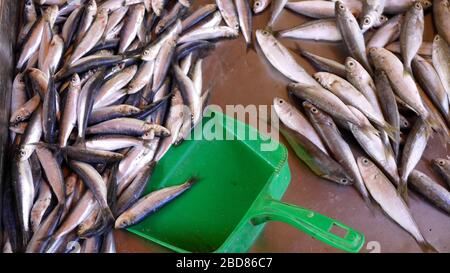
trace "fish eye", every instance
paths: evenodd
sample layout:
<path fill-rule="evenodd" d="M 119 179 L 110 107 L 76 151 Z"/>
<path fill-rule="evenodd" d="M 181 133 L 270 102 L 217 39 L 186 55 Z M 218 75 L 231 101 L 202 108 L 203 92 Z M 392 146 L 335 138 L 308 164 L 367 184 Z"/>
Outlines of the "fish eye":
<path fill-rule="evenodd" d="M 20 151 L 20 156 L 25 156 L 26 155 L 26 151 L 22 149 Z"/>
<path fill-rule="evenodd" d="M 445 162 L 443 160 L 439 160 L 438 163 L 440 166 L 444 166 L 445 164 Z"/>
<path fill-rule="evenodd" d="M 318 113 L 318 112 L 317 108 L 313 107 L 312 109 L 311 107 L 311 111 L 314 113 Z"/>
<path fill-rule="evenodd" d="M 418 1 L 415 5 L 415 8 L 420 10 L 422 7 L 422 6 Z"/>
<path fill-rule="evenodd" d="M 437 35 L 434 39 L 434 41 L 439 41 L 440 39 L 439 35 L 438 37 Z"/>
<path fill-rule="evenodd" d="M 348 61 L 348 66 L 350 67 L 354 67 L 355 63 L 351 60 L 352 61 Z"/>
<path fill-rule="evenodd" d="M 371 23 L 371 19 L 369 17 L 365 17 L 363 21 L 364 26 L 365 25 L 369 25 Z"/>
<path fill-rule="evenodd" d="M 345 6 L 343 4 L 339 4 L 338 8 L 339 6 L 339 9 L 344 10 L 345 8 Z"/>
<path fill-rule="evenodd" d="M 256 1 L 255 4 L 256 7 L 259 7 L 260 6 L 260 2 L 258 1 Z"/>
<path fill-rule="evenodd" d="M 145 51 L 144 49 L 143 55 L 149 55 L 150 54 L 150 50 L 146 49 Z"/>
<path fill-rule="evenodd" d="M 346 184 L 348 183 L 348 180 L 346 178 L 342 178 L 344 179 L 341 179 L 341 183 Z"/>
<path fill-rule="evenodd" d="M 365 158 L 361 161 L 365 164 L 368 164 L 369 163 L 368 159 Z"/>
<path fill-rule="evenodd" d="M 265 30 L 264 31 L 263 29 L 262 34 L 266 36 L 269 35 L 269 32 Z"/>

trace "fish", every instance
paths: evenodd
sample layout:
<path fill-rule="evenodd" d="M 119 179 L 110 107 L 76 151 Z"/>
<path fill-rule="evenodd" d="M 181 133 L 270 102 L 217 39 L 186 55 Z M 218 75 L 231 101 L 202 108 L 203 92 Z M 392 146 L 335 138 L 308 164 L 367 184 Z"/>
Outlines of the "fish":
<path fill-rule="evenodd" d="M 448 95 L 437 73 L 432 64 L 427 61 L 418 55 L 416 55 L 412 62 L 412 68 L 413 74 L 416 80 L 417 80 L 434 104 L 440 111 L 443 116 L 447 122 L 450 122 L 449 101 Z"/>
<path fill-rule="evenodd" d="M 106 70 L 102 69 L 94 74 L 83 86 L 78 97 L 77 108 L 77 143 L 84 143 L 84 140 L 88 123 L 88 120 L 94 106 L 94 102 L 99 92 L 100 86 L 103 80 L 105 71 Z"/>
<path fill-rule="evenodd" d="M 78 74 L 74 74 L 70 82 L 69 88 L 67 92 L 65 105 L 60 122 L 59 142 L 58 142 L 61 147 L 67 146 L 67 142 L 71 134 L 77 123 L 77 113 L 78 99 L 80 94 L 81 88 L 80 78 L 79 78 Z"/>
<path fill-rule="evenodd" d="M 142 4 L 138 4 L 130 7 L 127 13 L 125 23 L 121 31 L 120 36 L 120 42 L 118 52 L 123 53 L 130 45 L 135 38 L 137 34 L 139 26 L 142 24 L 144 18 L 145 10 L 145 6 Z"/>
<path fill-rule="evenodd" d="M 384 48 L 370 48 L 369 53 L 374 65 L 377 69 L 385 72 L 390 82 L 393 89 L 398 97 L 403 100 L 406 104 L 414 110 L 414 112 L 424 120 L 427 120 L 429 115 L 428 111 L 426 110 L 419 93 L 415 82 L 411 74 L 404 70 L 404 67 L 400 60 L 393 54 Z"/>
<path fill-rule="evenodd" d="M 140 198 L 143 192 L 147 186 L 150 179 L 152 173 L 156 164 L 156 161 L 154 161 L 149 164 L 145 166 L 142 170 L 140 170 L 136 176 L 127 188 L 122 192 L 117 201 L 115 212 L 115 215 L 119 216 L 125 211 L 134 203 Z"/>
<path fill-rule="evenodd" d="M 25 248 L 29 241 L 31 235 L 30 216 L 33 204 L 35 192 L 34 187 L 32 174 L 30 164 L 28 160 L 24 160 L 14 159 L 12 162 L 11 178 L 16 204 L 20 234 L 21 241 L 19 242 L 20 246 L 19 249 Z"/>
<path fill-rule="evenodd" d="M 116 244 L 114 236 L 114 234 L 111 230 L 110 232 L 103 236 L 103 239 L 101 251 L 103 253 L 116 253 Z"/>
<path fill-rule="evenodd" d="M 128 227 L 138 223 L 144 219 L 145 217 L 159 209 L 175 198 L 177 197 L 192 187 L 192 186 L 196 181 L 196 179 L 191 179 L 186 182 L 180 185 L 176 186 L 172 186 L 165 188 L 160 189 L 150 193 L 146 195 L 140 199 L 131 207 L 124 212 L 116 219 L 115 226 L 116 229 L 119 229 Z"/>
<path fill-rule="evenodd" d="M 44 141 L 47 143 L 53 143 L 56 141 L 57 119 L 57 111 L 59 102 L 57 96 L 58 92 L 54 83 L 54 79 L 51 78 L 48 85 L 48 89 L 44 97 L 42 108 L 42 118 L 43 128 L 42 129 Z"/>
<path fill-rule="evenodd" d="M 376 70 L 375 75 L 375 79 L 374 83 L 377 94 L 377 98 L 379 98 L 380 107 L 382 111 L 384 117 L 387 122 L 393 126 L 396 130 L 394 134 L 394 138 L 391 142 L 392 147 L 396 158 L 398 159 L 400 152 L 400 130 L 405 123 L 401 121 L 401 117 L 398 108 L 394 92 L 392 89 L 388 78 L 384 72 Z"/>
<path fill-rule="evenodd" d="M 337 1 L 335 4 L 336 22 L 342 36 L 342 40 L 343 40 L 346 47 L 351 56 L 363 65 L 366 70 L 371 74 L 373 73 L 371 66 L 367 57 L 366 47 L 362 30 L 360 28 L 356 19 L 347 7 L 341 2 Z"/>
<path fill-rule="evenodd" d="M 433 16 L 434 24 L 439 35 L 443 39 L 448 43 L 446 44 L 450 44 L 450 2 L 447 0 L 434 0 L 433 3 Z"/>
<path fill-rule="evenodd" d="M 362 93 L 369 102 L 375 111 L 379 116 L 383 117 L 383 114 L 381 108 L 374 81 L 371 76 L 364 68 L 361 64 L 351 57 L 347 57 L 345 61 L 345 70 L 346 72 L 344 77 L 357 89 Z M 395 131 L 399 129 L 394 128 Z"/>
<path fill-rule="evenodd" d="M 310 121 L 330 151 L 332 155 L 343 168 L 350 174 L 353 179 L 353 182 L 355 186 L 368 206 L 371 207 L 371 202 L 369 194 L 365 186 L 352 151 L 346 140 L 342 136 L 339 130 L 331 117 L 322 111 L 313 106 L 310 102 L 303 102 L 303 106 Z"/>
<path fill-rule="evenodd" d="M 400 41 L 401 53 L 405 70 L 412 74 L 411 66 L 411 62 L 414 57 L 417 53 L 420 46 L 422 44 L 424 28 L 424 14 L 423 9 L 420 2 L 416 2 L 413 6 L 409 8 L 405 15 L 402 25 L 400 35 Z"/>
<path fill-rule="evenodd" d="M 85 143 L 87 149 L 113 151 L 136 146 L 144 146 L 144 140 L 135 137 L 131 137 L 122 135 L 95 135 L 95 136 L 88 138 Z"/>
<path fill-rule="evenodd" d="M 42 108 L 40 107 L 34 111 L 32 116 L 24 133 L 21 139 L 19 148 L 18 153 L 18 157 L 20 161 L 27 161 L 34 152 L 36 148 L 34 144 L 40 141 L 42 134 Z"/>
<path fill-rule="evenodd" d="M 410 175 L 408 179 L 408 183 L 412 186 L 413 189 L 421 194 L 432 203 L 446 212 L 450 214 L 450 192 L 442 186 L 433 180 L 428 176 L 422 172 L 417 170 L 413 170 Z"/>
<path fill-rule="evenodd" d="M 407 193 L 407 186 L 408 178 L 410 174 L 420 160 L 426 147 L 428 143 L 428 140 L 431 134 L 431 130 L 423 120 L 418 119 L 415 123 L 409 134 L 407 138 L 403 149 L 400 167 L 400 176 L 401 178 L 398 190 L 402 197 L 407 201 L 408 196 Z"/>
<path fill-rule="evenodd" d="M 307 40 L 329 42 L 338 42 L 342 41 L 342 35 L 334 19 L 319 19 L 317 20 L 310 21 L 298 26 L 294 27 L 290 29 L 280 31 L 277 33 L 277 37 L 284 38 L 288 38 L 302 40 Z"/>
<path fill-rule="evenodd" d="M 60 164 L 57 159 L 55 154 L 49 149 L 44 145 L 36 144 L 36 153 L 45 175 L 50 186 L 56 198 L 57 202 L 61 205 L 65 203 L 65 187 L 64 178 Z"/>
<path fill-rule="evenodd" d="M 318 84 L 305 70 L 302 66 L 298 64 L 287 48 L 282 45 L 271 33 L 266 30 L 257 30 L 256 35 L 257 41 L 264 55 L 273 67 L 274 67 L 286 77 L 292 81 L 305 84 L 318 86 Z"/>
<path fill-rule="evenodd" d="M 440 175 L 450 188 L 450 162 L 448 159 L 438 158 L 432 160 L 432 166 L 435 171 L 436 172 Z"/>
<path fill-rule="evenodd" d="M 320 177 L 341 185 L 349 185 L 353 183 L 353 180 L 341 165 L 328 155 L 323 152 L 309 140 L 304 136 L 286 127 L 281 124 L 280 131 L 291 147 L 294 151 L 298 158 L 302 160 L 309 168 L 313 173 Z"/>
<path fill-rule="evenodd" d="M 438 74 L 442 84 L 447 92 L 448 96 L 450 96 L 450 64 L 448 60 L 450 59 L 450 50 L 447 43 L 438 35 L 436 35 L 433 41 L 432 50 L 432 61 L 433 65 L 436 70 L 437 74 Z"/>
<path fill-rule="evenodd" d="M 252 16 L 249 1 L 247 0 L 235 0 L 235 4 L 238 16 L 240 28 L 246 42 L 247 48 L 251 47 L 252 41 Z"/>
<path fill-rule="evenodd" d="M 411 235 L 417 242 L 424 252 L 438 252 L 435 248 L 428 243 L 421 233 L 405 202 L 398 196 L 394 186 L 390 182 L 376 166 L 375 164 L 365 157 L 358 157 L 357 162 L 359 167 L 365 184 L 372 197 L 380 206 L 387 215 Z"/>
<path fill-rule="evenodd" d="M 292 105 L 283 99 L 276 96 L 273 100 L 273 106 L 276 113 L 278 117 L 283 123 L 287 127 L 292 130 L 306 137 L 324 153 L 328 155 L 327 149 L 326 148 L 320 137 L 314 128 L 305 116 L 298 110 Z"/>

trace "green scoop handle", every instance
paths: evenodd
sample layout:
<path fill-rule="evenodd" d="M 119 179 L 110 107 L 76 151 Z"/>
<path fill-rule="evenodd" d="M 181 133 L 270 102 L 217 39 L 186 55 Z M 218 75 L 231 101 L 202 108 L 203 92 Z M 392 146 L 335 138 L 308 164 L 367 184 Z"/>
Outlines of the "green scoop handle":
<path fill-rule="evenodd" d="M 320 214 L 298 206 L 288 204 L 271 199 L 266 201 L 265 205 L 251 218 L 251 224 L 258 225 L 270 221 L 280 221 L 288 224 L 325 243 L 336 248 L 349 252 L 356 253 L 362 248 L 365 240 L 363 234 L 339 222 Z M 334 225 L 346 232 L 345 236 L 341 237 L 331 232 Z"/>

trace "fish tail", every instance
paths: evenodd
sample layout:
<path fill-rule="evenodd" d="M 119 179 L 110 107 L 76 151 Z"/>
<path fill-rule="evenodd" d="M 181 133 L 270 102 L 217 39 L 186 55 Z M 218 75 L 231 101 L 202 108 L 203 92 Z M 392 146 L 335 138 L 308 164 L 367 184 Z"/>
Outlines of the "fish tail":
<path fill-rule="evenodd" d="M 383 129 L 391 140 L 396 143 L 400 140 L 398 138 L 399 130 L 387 122 L 384 122 L 382 127 Z"/>
<path fill-rule="evenodd" d="M 86 145 L 85 138 L 81 136 L 78 136 L 73 146 L 81 146 L 82 148 L 86 148 Z"/>
<path fill-rule="evenodd" d="M 405 202 L 408 203 L 408 192 L 407 183 L 406 179 L 404 179 L 402 178 L 399 185 L 398 184 L 397 191 L 401 198 L 402 197 Z"/>
<path fill-rule="evenodd" d="M 101 235 L 107 232 L 112 226 L 115 220 L 114 216 L 109 208 L 105 208 L 101 210 L 101 216 L 96 222 L 92 228 L 82 231 L 84 230 L 79 230 L 77 233 L 80 238 L 84 239 L 92 237 Z"/>
<path fill-rule="evenodd" d="M 379 130 L 378 130 L 372 126 L 368 124 L 366 124 L 361 127 L 360 127 L 362 131 L 367 132 L 365 133 L 370 133 L 378 135 L 380 135 L 380 134 Z"/>
<path fill-rule="evenodd" d="M 424 239 L 420 241 L 418 241 L 418 244 L 423 252 L 428 253 L 439 253 L 439 251 L 432 245 L 427 241 Z"/>
<path fill-rule="evenodd" d="M 200 180 L 202 179 L 197 176 L 195 176 L 191 178 L 186 182 L 186 185 L 188 188 L 193 187 L 191 186 L 195 184 Z"/>

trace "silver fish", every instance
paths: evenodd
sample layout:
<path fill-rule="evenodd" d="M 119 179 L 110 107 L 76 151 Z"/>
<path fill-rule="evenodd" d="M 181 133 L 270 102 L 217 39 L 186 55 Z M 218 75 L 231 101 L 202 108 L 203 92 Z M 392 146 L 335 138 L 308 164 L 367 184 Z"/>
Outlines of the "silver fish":
<path fill-rule="evenodd" d="M 402 15 L 397 15 L 391 18 L 381 27 L 375 32 L 368 42 L 366 47 L 369 49 L 373 47 L 384 47 L 391 42 L 397 40 L 400 36 L 400 31 L 404 16 Z"/>
<path fill-rule="evenodd" d="M 405 15 L 401 28 L 400 39 L 401 53 L 405 69 L 410 73 L 412 73 L 411 66 L 411 62 L 414 57 L 417 53 L 419 48 L 422 43 L 424 28 L 424 14 L 423 9 L 420 3 L 416 2 L 413 6 L 409 8 Z"/>
<path fill-rule="evenodd" d="M 404 229 L 413 236 L 424 251 L 431 252 L 437 252 L 425 239 L 422 235 L 409 210 L 404 201 L 398 196 L 394 186 L 390 182 L 378 168 L 368 159 L 360 156 L 357 160 L 365 184 L 371 195 L 387 215 L 396 222 Z"/>
<path fill-rule="evenodd" d="M 438 33 L 447 43 L 448 44 L 450 44 L 450 2 L 447 0 L 434 0 L 433 3 L 433 14 L 434 24 L 436 28 Z"/>
<path fill-rule="evenodd" d="M 285 38 L 289 38 L 303 40 L 321 41 L 332 42 L 337 42 L 342 40 L 342 36 L 340 31 L 334 19 L 320 19 L 307 22 L 294 28 L 281 31 L 278 33 L 278 37 Z"/>
<path fill-rule="evenodd" d="M 232 0 L 216 0 L 216 3 L 219 10 L 228 27 L 237 30 L 239 29 L 239 23 L 234 4 Z"/>
<path fill-rule="evenodd" d="M 355 18 L 346 6 L 341 2 L 337 1 L 335 5 L 336 18 L 336 22 L 339 29 L 341 33 L 342 37 L 347 49 L 352 57 L 362 64 L 367 71 L 371 74 L 373 72 L 368 60 L 366 50 L 364 38 L 363 34 Z"/>
<path fill-rule="evenodd" d="M 137 34 L 139 27 L 142 23 L 144 18 L 145 12 L 145 6 L 142 4 L 132 6 L 128 11 L 124 26 L 121 32 L 121 37 L 119 47 L 119 53 L 123 53 L 130 45 L 135 38 Z"/>
<path fill-rule="evenodd" d="M 292 81 L 305 84 L 318 86 L 318 83 L 297 63 L 293 57 L 289 52 L 272 34 L 265 30 L 256 30 L 256 36 L 257 40 L 265 56 L 272 65 L 281 73 Z"/>

